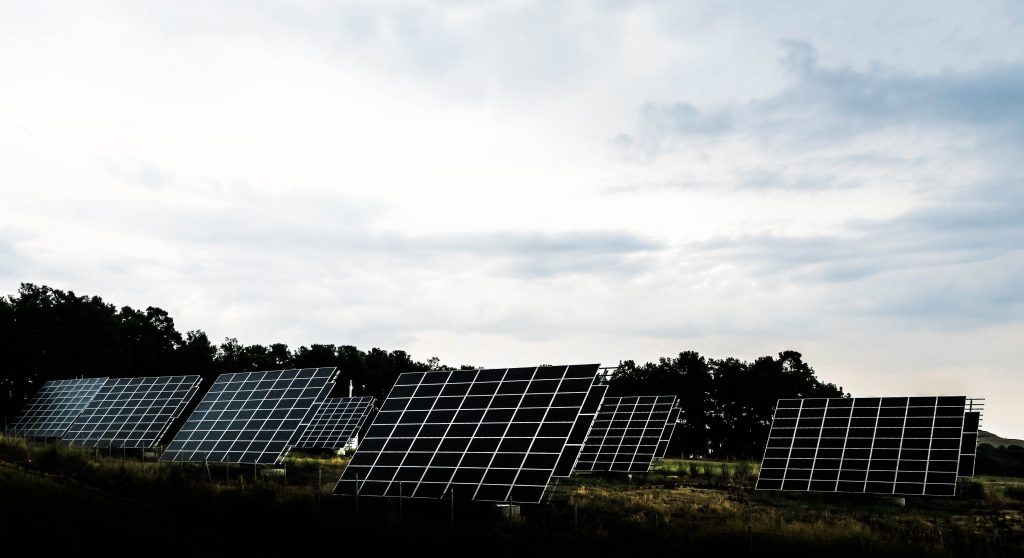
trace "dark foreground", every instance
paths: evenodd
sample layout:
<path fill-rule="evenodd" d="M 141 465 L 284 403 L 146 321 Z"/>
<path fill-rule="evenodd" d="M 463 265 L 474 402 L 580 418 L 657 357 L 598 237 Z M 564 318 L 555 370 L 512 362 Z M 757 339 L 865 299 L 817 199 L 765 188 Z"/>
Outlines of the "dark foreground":
<path fill-rule="evenodd" d="M 959 498 L 907 498 L 905 508 L 883 498 L 834 495 L 756 493 L 752 489 L 755 472 L 749 464 L 668 461 L 662 469 L 639 478 L 585 477 L 560 486 L 550 504 L 522 507 L 520 516 L 510 518 L 498 507 L 468 502 L 338 498 L 328 495 L 344 464 L 338 459 L 294 459 L 288 464 L 287 477 L 254 476 L 252 468 L 160 464 L 136 455 L 96 456 L 90 451 L 27 444 L 22 440 L 0 438 L 0 522 L 8 544 L 25 544 L 43 551 L 100 549 L 117 554 L 192 556 L 313 552 L 406 552 L 431 555 L 467 548 L 491 555 L 520 555 L 530 552 L 601 555 L 637 555 L 641 553 L 713 553 L 725 556 L 923 556 L 1024 556 L 1024 479 L 985 478 L 970 484 Z"/>

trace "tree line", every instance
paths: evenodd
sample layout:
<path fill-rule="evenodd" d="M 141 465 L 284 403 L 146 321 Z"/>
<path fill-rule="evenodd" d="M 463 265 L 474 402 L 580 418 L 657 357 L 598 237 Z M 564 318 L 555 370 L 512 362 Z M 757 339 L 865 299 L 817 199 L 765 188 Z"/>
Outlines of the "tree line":
<path fill-rule="evenodd" d="M 374 348 L 365 351 L 351 345 L 313 344 L 293 349 L 283 343 L 243 345 L 233 337 L 215 345 L 201 329 L 179 333 L 169 312 L 155 306 L 140 310 L 125 306 L 118 308 L 97 296 L 85 296 L 44 286 L 22 283 L 16 295 L 0 297 L 0 371 L 0 414 L 10 423 L 25 402 L 46 380 L 98 376 L 112 377 L 199 374 L 209 381 L 220 373 L 302 367 L 336 366 L 340 372 L 336 396 L 346 393 L 351 379 L 357 395 L 372 395 L 382 401 L 401 372 L 452 369 L 435 358 L 417 362 L 405 351 Z M 736 358 L 708 359 L 690 350 L 676 356 L 642 364 L 624 360 L 610 375 L 609 395 L 678 395 L 682 412 L 669 452 L 674 455 L 718 457 L 761 458 L 776 400 L 789 397 L 838 397 L 846 395 L 840 387 L 820 381 L 798 351 L 785 351 L 748 362 Z"/>

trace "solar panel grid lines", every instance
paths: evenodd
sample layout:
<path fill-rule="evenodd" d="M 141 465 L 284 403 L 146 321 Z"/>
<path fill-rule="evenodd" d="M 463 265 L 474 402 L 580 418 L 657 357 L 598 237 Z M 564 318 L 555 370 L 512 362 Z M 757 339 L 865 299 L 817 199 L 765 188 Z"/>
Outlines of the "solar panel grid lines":
<path fill-rule="evenodd" d="M 149 448 L 157 445 L 169 426 L 180 414 L 198 390 L 201 379 L 198 375 L 167 376 L 109 379 L 62 437 L 64 444 L 73 446 L 96 447 Z"/>
<path fill-rule="evenodd" d="M 295 443 L 333 387 L 337 374 L 335 367 L 324 367 L 224 374 L 219 376 L 168 445 L 160 460 L 166 462 L 206 461 L 213 462 L 266 464 L 276 463 Z"/>
<path fill-rule="evenodd" d="M 669 446 L 682 409 L 674 404 L 670 412 L 668 420 L 666 423 L 663 434 L 659 442 L 656 458 L 661 459 L 665 458 Z"/>
<path fill-rule="evenodd" d="M 374 398 L 369 396 L 341 397 L 327 398 L 313 417 L 309 424 L 302 432 L 295 445 L 296 448 L 314 449 L 331 449 L 338 450 L 344 448 L 350 441 L 356 437 L 373 409 Z"/>
<path fill-rule="evenodd" d="M 657 446 L 667 420 L 667 416 L 659 416 L 656 432 L 651 436 L 653 430 L 652 423 L 658 408 L 657 403 L 651 403 L 651 412 L 647 412 L 646 403 L 642 404 L 638 401 L 631 416 L 631 420 L 644 423 L 635 444 L 631 444 L 634 449 L 629 458 L 627 467 L 633 469 L 638 462 L 646 462 L 642 472 L 648 471 L 656 454 Z M 648 454 L 650 458 L 644 459 Z"/>
<path fill-rule="evenodd" d="M 559 460 L 575 457 L 564 451 L 573 429 L 587 426 L 578 419 L 595 383 L 598 365 L 579 365 L 405 373 L 397 380 L 335 488 L 335 494 L 412 497 L 438 499 L 457 493 L 482 501 L 540 502 Z"/>
<path fill-rule="evenodd" d="M 580 462 L 577 466 L 580 470 L 589 471 L 600 470 L 595 468 L 599 456 L 604 455 L 605 446 L 608 441 L 612 417 L 617 413 L 619 408 L 622 404 L 623 397 L 606 398 L 604 403 L 595 420 L 595 427 L 588 438 L 585 450 L 581 455 Z"/>
<path fill-rule="evenodd" d="M 678 416 L 675 396 L 631 396 L 605 399 L 582 453 L 578 469 L 584 471 L 645 472 L 649 470 L 654 460 L 667 449 L 666 430 L 670 433 Z"/>
<path fill-rule="evenodd" d="M 757 484 L 759 490 L 831 491 L 900 494 L 952 495 L 955 490 L 955 478 L 962 430 L 964 426 L 964 397 L 927 397 L 849 398 L 780 400 L 776 409 Z"/>
<path fill-rule="evenodd" d="M 932 419 L 928 439 L 928 455 L 931 455 L 932 449 L 932 443 L 934 439 L 936 418 L 938 414 L 938 398 L 936 398 L 934 404 Z M 926 463 L 925 468 L 924 482 L 927 486 L 931 467 L 931 462 L 930 460 Z"/>
<path fill-rule="evenodd" d="M 958 477 L 973 477 L 976 460 L 978 434 L 980 427 L 981 413 L 977 411 L 967 411 L 965 416 L 959 453 Z"/>
<path fill-rule="evenodd" d="M 881 405 L 879 405 L 876 412 L 875 421 L 873 427 L 872 440 L 876 438 L 878 426 L 881 416 Z M 869 445 L 868 460 L 869 465 L 874 455 L 874 445 L 873 443 Z M 868 475 L 864 474 L 863 491 L 868 493 Z M 839 485 L 837 481 L 837 491 L 839 487 Z M 851 418 L 851 424 L 852 422 L 852 416 Z"/>
<path fill-rule="evenodd" d="M 553 472 L 553 477 L 569 477 L 576 468 L 582 453 L 586 440 L 593 428 L 597 414 L 608 390 L 608 385 L 599 383 L 592 386 L 572 428 L 570 435 Z M 600 376 L 596 381 L 601 382 Z"/>
<path fill-rule="evenodd" d="M 639 444 L 625 444 L 626 436 L 628 436 L 630 427 L 632 425 L 639 401 L 639 399 L 631 405 L 629 409 L 629 415 L 625 422 L 625 429 L 619 445 L 614 455 L 611 470 L 615 470 L 624 466 L 628 472 L 631 467 Z M 629 456 L 628 460 L 621 460 L 621 450 L 625 450 Z M 633 451 L 629 452 L 630 447 Z"/>
<path fill-rule="evenodd" d="M 11 435 L 34 438 L 57 438 L 63 434 L 106 382 L 106 377 L 47 381 L 27 403 L 8 430 Z"/>

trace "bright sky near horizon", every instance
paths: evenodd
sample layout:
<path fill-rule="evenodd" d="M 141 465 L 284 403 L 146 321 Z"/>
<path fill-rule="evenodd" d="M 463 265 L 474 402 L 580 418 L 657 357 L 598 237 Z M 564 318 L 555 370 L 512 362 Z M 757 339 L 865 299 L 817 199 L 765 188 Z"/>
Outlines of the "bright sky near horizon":
<path fill-rule="evenodd" d="M 0 5 L 0 293 L 13 294 L 22 281 L 102 296 L 114 305 L 162 306 L 183 330 L 203 328 L 215 341 L 231 335 L 244 343 L 330 343 L 407 350 L 420 361 L 435 355 L 444 363 L 511 366 L 546 363 L 645 361 L 687 350 L 748 359 L 786 349 L 800 350 L 819 376 L 859 395 L 958 394 L 988 398 L 983 429 L 1024 438 L 1024 296 L 1020 287 L 1024 268 L 1024 4 L 1013 2 L 859 2 L 841 6 L 818 2 L 447 2 L 298 2 L 94 3 L 29 1 Z"/>

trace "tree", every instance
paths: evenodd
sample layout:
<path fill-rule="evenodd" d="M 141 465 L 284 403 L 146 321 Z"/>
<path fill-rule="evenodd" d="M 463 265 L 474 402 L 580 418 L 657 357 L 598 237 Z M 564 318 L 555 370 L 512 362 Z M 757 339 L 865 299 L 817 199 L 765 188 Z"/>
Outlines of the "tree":
<path fill-rule="evenodd" d="M 166 311 L 155 307 L 148 307 L 144 313 L 126 306 L 118 311 L 119 330 L 126 358 L 125 371 L 137 376 L 150 376 L 180 373 L 180 363 L 178 357 L 178 350 L 183 341 L 181 334 L 175 329 L 173 320 Z"/>
<path fill-rule="evenodd" d="M 192 330 L 187 332 L 178 350 L 178 357 L 181 373 L 188 374 L 199 374 L 206 378 L 213 377 L 215 368 L 215 359 L 217 355 L 217 348 L 213 346 L 205 332 L 201 330 Z"/>

